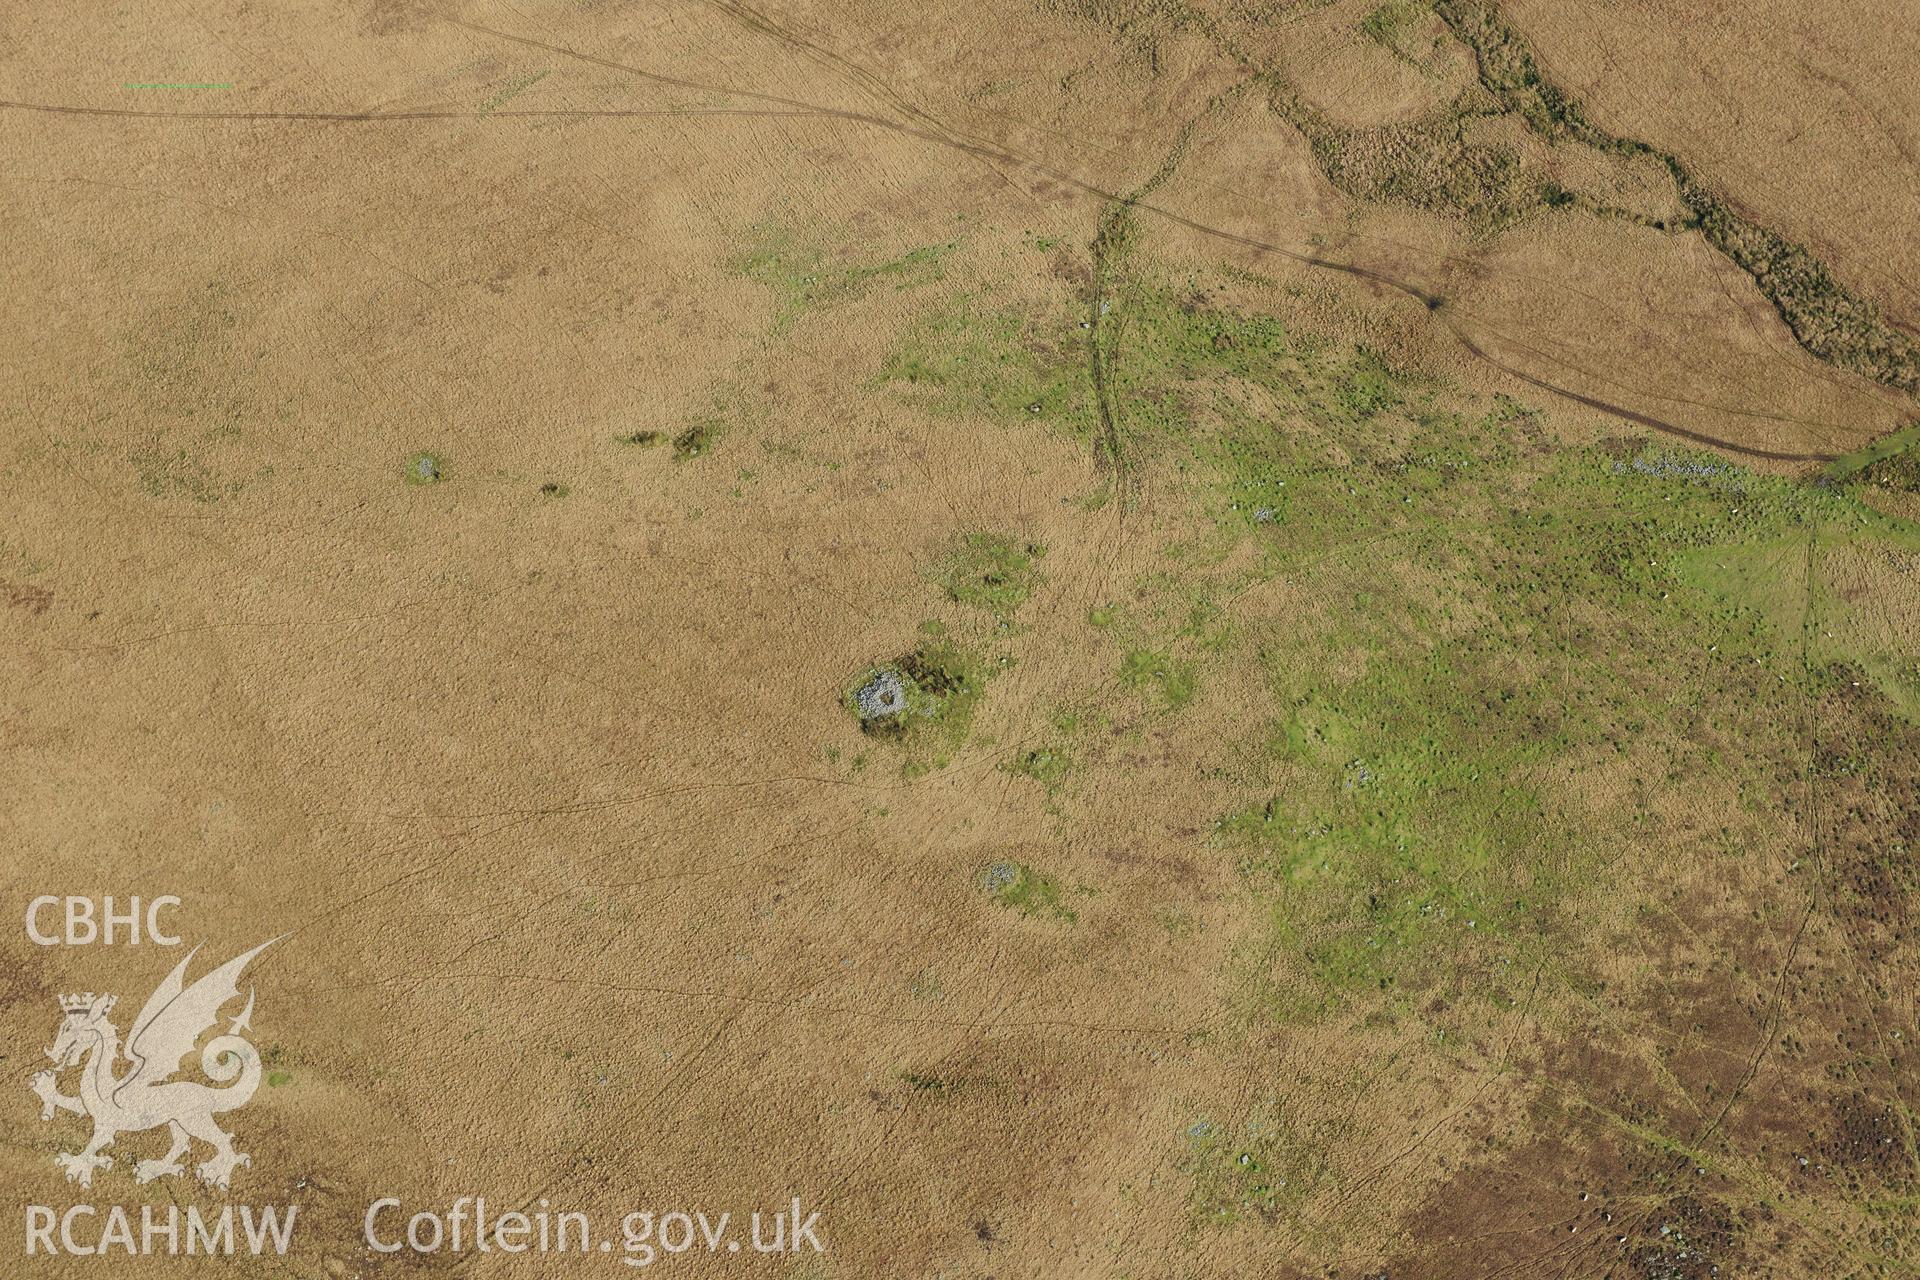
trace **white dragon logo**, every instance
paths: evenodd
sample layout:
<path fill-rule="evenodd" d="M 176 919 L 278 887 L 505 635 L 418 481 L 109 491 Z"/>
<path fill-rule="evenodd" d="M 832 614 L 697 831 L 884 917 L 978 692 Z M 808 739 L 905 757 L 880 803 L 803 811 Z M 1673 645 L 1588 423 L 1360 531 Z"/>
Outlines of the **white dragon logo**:
<path fill-rule="evenodd" d="M 53 1157 L 71 1182 L 90 1188 L 94 1170 L 111 1167 L 113 1160 L 101 1152 L 120 1135 L 168 1125 L 172 1144 L 163 1159 L 139 1161 L 134 1174 L 138 1183 L 185 1172 L 181 1161 L 195 1138 L 213 1146 L 213 1154 L 195 1169 L 205 1183 L 225 1190 L 236 1167 L 251 1163 L 213 1117 L 246 1105 L 257 1089 L 263 1071 L 258 1051 L 239 1034 L 249 1028 L 254 996 L 249 988 L 246 1006 L 227 1031 L 208 1042 L 201 1054 L 201 1071 L 225 1088 L 171 1078 L 204 1032 L 217 1023 L 221 1007 L 239 996 L 238 979 L 248 962 L 279 939 L 275 937 L 185 986 L 185 972 L 198 946 L 161 982 L 133 1023 L 124 1054 L 133 1066 L 123 1075 L 114 1075 L 120 1048 L 119 1032 L 107 1017 L 117 1001 L 113 995 L 61 995 L 64 1016 L 53 1045 L 46 1052 L 56 1066 L 33 1075 L 30 1085 L 42 1101 L 41 1120 L 51 1120 L 57 1110 L 85 1114 L 95 1123 L 91 1139 L 82 1150 Z M 58 1092 L 57 1074 L 84 1061 L 77 1097 Z"/>

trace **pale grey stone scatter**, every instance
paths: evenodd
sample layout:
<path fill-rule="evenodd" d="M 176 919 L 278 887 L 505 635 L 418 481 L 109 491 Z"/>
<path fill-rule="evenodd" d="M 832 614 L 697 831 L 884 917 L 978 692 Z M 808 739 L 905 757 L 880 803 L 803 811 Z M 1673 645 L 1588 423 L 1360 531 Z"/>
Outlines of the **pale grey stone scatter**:
<path fill-rule="evenodd" d="M 855 692 L 856 711 L 863 721 L 881 720 L 899 715 L 905 710 L 907 701 L 904 683 L 897 673 L 883 670 L 877 672 Z"/>

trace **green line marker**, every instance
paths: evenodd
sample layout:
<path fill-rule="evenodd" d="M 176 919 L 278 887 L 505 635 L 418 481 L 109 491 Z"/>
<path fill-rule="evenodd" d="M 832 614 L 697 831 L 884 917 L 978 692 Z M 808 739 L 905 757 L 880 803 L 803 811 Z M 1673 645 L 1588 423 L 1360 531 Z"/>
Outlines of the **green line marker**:
<path fill-rule="evenodd" d="M 230 89 L 236 87 L 231 83 L 182 83 L 150 82 L 132 83 L 123 83 L 123 88 L 132 89 L 181 89 L 185 90 L 208 89 Z"/>

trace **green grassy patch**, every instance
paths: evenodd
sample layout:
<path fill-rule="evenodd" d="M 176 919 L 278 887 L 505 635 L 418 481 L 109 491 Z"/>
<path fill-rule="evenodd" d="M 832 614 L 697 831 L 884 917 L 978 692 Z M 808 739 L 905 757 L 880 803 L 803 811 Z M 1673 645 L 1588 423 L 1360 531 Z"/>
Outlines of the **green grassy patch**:
<path fill-rule="evenodd" d="M 1365 422 L 1402 403 L 1401 380 L 1378 354 L 1362 347 L 1355 359 L 1337 374 L 1335 380 L 1336 400 L 1344 412 L 1357 422 Z"/>
<path fill-rule="evenodd" d="M 1063 888 L 1054 878 L 1024 864 L 1009 862 L 996 862 L 987 869 L 982 878 L 990 897 L 997 903 L 1026 917 L 1048 919 L 1069 923 L 1077 921 L 1077 914 L 1067 905 Z"/>
<path fill-rule="evenodd" d="M 943 560 L 937 571 L 937 579 L 951 601 L 988 610 L 1001 618 L 1010 617 L 1028 598 L 1042 580 L 1038 562 L 1047 553 L 1044 545 L 994 534 L 976 532 L 963 535 L 956 549 Z"/>
<path fill-rule="evenodd" d="M 1371 351 L 1332 351 L 1315 342 L 1293 343 L 1280 320 L 1213 305 L 1202 288 L 1139 279 L 1114 271 L 1105 280 L 1101 323 L 1103 372 L 1117 444 L 1124 456 L 1139 463 L 1189 450 L 1200 437 L 1198 421 L 1222 412 L 1245 417 L 1247 391 L 1255 388 L 1318 422 L 1365 421 L 1386 414 L 1424 385 Z M 939 412 L 979 414 L 1005 424 L 1034 423 L 1090 443 L 1098 429 L 1092 377 L 1091 329 L 1084 312 L 1063 305 L 1033 317 L 966 298 L 909 328 L 874 380 Z M 1259 424 L 1265 437 L 1277 435 L 1269 419 Z"/>
<path fill-rule="evenodd" d="M 1197 671 L 1194 663 L 1177 659 L 1162 650 L 1138 648 L 1129 650 L 1123 655 L 1119 671 L 1120 683 L 1128 688 L 1151 693 L 1168 709 L 1178 709 L 1191 701 L 1197 689 Z"/>
<path fill-rule="evenodd" d="M 1808 549 L 1895 536 L 1896 522 L 1870 511 L 1846 489 L 1752 472 L 1711 453 L 1632 442 L 1556 450 L 1523 405 L 1467 396 L 1369 349 L 1337 346 L 1216 304 L 1201 281 L 1177 286 L 1117 274 L 1107 282 L 1110 393 L 1128 458 L 1160 463 L 1157 482 L 1184 486 L 1214 519 L 1210 532 L 1171 547 L 1121 606 L 1096 605 L 1086 621 L 1114 638 L 1118 683 L 1164 708 L 1188 705 L 1220 664 L 1222 690 L 1253 698 L 1259 726 L 1222 754 L 1244 797 L 1221 816 L 1214 839 L 1238 868 L 1259 920 L 1247 939 L 1254 1016 L 1311 1019 L 1354 1004 L 1406 1011 L 1441 980 L 1505 1000 L 1504 966 L 1566 950 L 1566 912 L 1593 889 L 1606 855 L 1661 828 L 1660 796 L 1684 780 L 1764 804 L 1782 785 L 1774 761 L 1796 759 L 1810 678 L 1801 643 L 1809 619 L 1840 620 L 1843 601 L 1805 580 Z M 1011 420 L 1044 378 L 1043 423 L 1079 423 L 1090 373 L 1064 357 L 1082 332 L 1070 311 L 1027 318 L 974 305 L 945 330 L 923 326 L 906 335 L 916 361 L 932 361 L 932 336 L 951 337 L 925 384 Z M 1863 651 L 1845 627 L 1821 628 L 1812 660 L 1851 660 L 1878 682 L 1898 677 L 1899 652 Z M 1044 779 L 1062 769 L 1052 738 L 1006 767 Z"/>
<path fill-rule="evenodd" d="M 1865 448 L 1838 459 L 1826 469 L 1826 476 L 1833 480 L 1848 480 L 1907 493 L 1920 493 L 1920 422 L 1916 422 L 1877 441 Z"/>
<path fill-rule="evenodd" d="M 1051 746 L 1043 746 L 1018 752 L 1003 766 L 1008 772 L 1034 780 L 1050 791 L 1056 789 L 1065 779 L 1071 767 L 1071 759 L 1064 750 Z"/>
<path fill-rule="evenodd" d="M 1067 431 L 1077 438 L 1090 437 L 1094 418 L 1087 372 L 1086 341 L 1063 311 L 1049 324 L 1035 324 L 1014 311 L 984 309 L 963 296 L 953 306 L 913 324 L 877 375 L 876 385 L 904 390 L 938 412 L 980 414 L 1001 423 L 1032 422 Z"/>
<path fill-rule="evenodd" d="M 1301 1141 L 1275 1107 L 1265 1104 L 1237 1125 L 1227 1126 L 1202 1117 L 1186 1129 L 1183 1166 L 1192 1183 L 1190 1206 L 1197 1226 L 1223 1227 L 1246 1221 L 1269 1221 L 1302 1205 L 1325 1176 L 1325 1162 L 1314 1144 Z"/>
<path fill-rule="evenodd" d="M 1323 608 L 1322 632 L 1307 651 L 1284 635 L 1260 644 L 1276 713 L 1259 740 L 1276 789 L 1219 821 L 1217 837 L 1271 911 L 1263 954 L 1304 958 L 1302 981 L 1279 980 L 1269 1012 L 1305 1017 L 1366 997 L 1398 1002 L 1479 956 L 1518 954 L 1551 945 L 1561 905 L 1589 887 L 1608 840 L 1625 840 L 1653 820 L 1650 796 L 1685 777 L 1773 785 L 1754 755 L 1791 757 L 1808 673 L 1798 658 L 1805 618 L 1829 605 L 1805 586 L 1809 540 L 1864 535 L 1879 519 L 1843 494 L 1754 473 L 1702 452 L 1573 450 L 1543 470 L 1521 468 L 1512 437 L 1525 418 L 1497 411 L 1479 419 L 1422 411 L 1413 432 L 1386 456 L 1290 468 L 1288 521 L 1264 532 L 1278 563 L 1307 578 Z M 1634 760 L 1639 785 L 1598 809 L 1548 780 L 1568 761 Z M 1366 655 L 1359 672 L 1332 679 L 1314 653 Z M 1343 525 L 1363 536 L 1330 540 L 1323 531 Z"/>
<path fill-rule="evenodd" d="M 1406 25 L 1423 7 L 1408 0 L 1390 0 L 1369 12 L 1361 21 L 1360 29 L 1368 38 L 1392 49 L 1398 37 Z"/>
<path fill-rule="evenodd" d="M 774 336 L 783 334 L 810 311 L 841 305 L 860 297 L 876 286 L 889 283 L 902 290 L 940 280 L 943 260 L 958 247 L 956 242 L 917 247 L 891 259 L 867 263 L 848 262 L 831 257 L 826 251 L 798 240 L 789 230 L 774 224 L 761 224 L 753 229 L 750 247 L 729 263 L 734 271 L 770 289 L 775 294 Z"/>
<path fill-rule="evenodd" d="M 1920 721 L 1920 645 L 1910 640 L 1920 619 L 1920 589 L 1905 601 L 1851 600 L 1835 578 L 1845 570 L 1834 567 L 1836 548 L 1791 535 L 1768 540 L 1691 548 L 1675 556 L 1675 571 L 1689 603 L 1718 627 L 1712 651 L 1735 656 L 1767 654 L 1791 643 L 1803 649 L 1809 663 L 1821 666 L 1845 663 L 1870 680 L 1901 716 Z M 1867 525 L 1845 541 L 1850 549 L 1897 564 L 1920 567 L 1920 534 L 1897 528 L 1877 528 Z M 1817 625 L 1802 625 L 1810 615 Z"/>

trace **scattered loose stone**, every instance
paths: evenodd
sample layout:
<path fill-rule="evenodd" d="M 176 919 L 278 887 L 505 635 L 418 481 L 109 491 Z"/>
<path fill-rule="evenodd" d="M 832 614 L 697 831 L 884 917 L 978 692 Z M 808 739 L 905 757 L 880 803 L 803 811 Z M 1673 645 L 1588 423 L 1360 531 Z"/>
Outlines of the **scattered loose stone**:
<path fill-rule="evenodd" d="M 861 720 L 869 722 L 883 720 L 902 715 L 906 709 L 907 699 L 905 686 L 899 674 L 888 670 L 880 670 L 855 692 L 856 710 Z"/>

